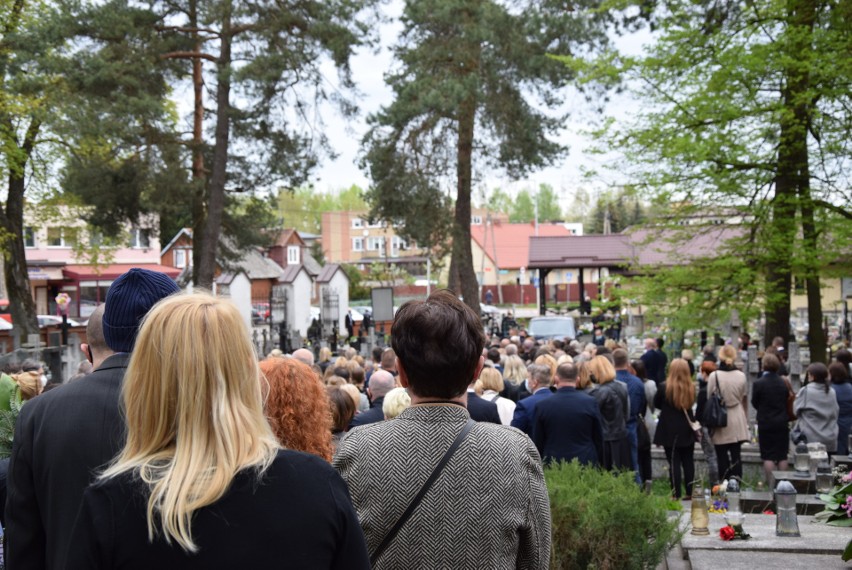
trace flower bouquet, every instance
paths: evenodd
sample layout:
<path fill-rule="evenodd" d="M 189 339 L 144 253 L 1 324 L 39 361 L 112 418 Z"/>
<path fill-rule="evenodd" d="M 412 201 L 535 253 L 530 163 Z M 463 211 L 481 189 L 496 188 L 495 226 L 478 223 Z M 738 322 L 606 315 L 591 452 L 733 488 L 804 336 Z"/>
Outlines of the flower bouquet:
<path fill-rule="evenodd" d="M 852 527 L 852 471 L 841 477 L 839 483 L 832 488 L 828 493 L 818 495 L 818 498 L 826 504 L 825 508 L 822 512 L 815 514 L 815 519 L 822 521 L 831 526 L 848 527 Z M 847 545 L 841 558 L 845 561 L 852 559 L 852 540 Z"/>

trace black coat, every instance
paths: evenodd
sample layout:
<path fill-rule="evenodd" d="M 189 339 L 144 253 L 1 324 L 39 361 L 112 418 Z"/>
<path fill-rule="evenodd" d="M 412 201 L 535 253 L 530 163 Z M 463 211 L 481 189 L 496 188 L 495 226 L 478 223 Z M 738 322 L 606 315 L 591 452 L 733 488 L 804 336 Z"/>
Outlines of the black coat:
<path fill-rule="evenodd" d="M 754 382 L 752 390 L 752 397 L 751 402 L 756 411 L 757 424 L 761 428 L 787 427 L 789 419 L 787 412 L 787 400 L 789 391 L 783 379 L 775 373 L 768 372 Z"/>
<path fill-rule="evenodd" d="M 604 441 L 615 441 L 626 440 L 628 436 L 626 425 L 629 414 L 629 401 L 628 390 L 625 384 L 614 380 L 609 382 L 599 385 L 591 392 L 591 396 L 597 401 L 601 416 Z"/>
<path fill-rule="evenodd" d="M 360 426 L 383 421 L 384 417 L 382 406 L 383 406 L 384 396 L 380 396 L 371 402 L 371 408 L 354 416 L 349 426 L 350 429 Z"/>
<path fill-rule="evenodd" d="M 259 483 L 253 470 L 245 470 L 237 474 L 230 488 L 218 501 L 195 512 L 192 519 L 192 534 L 200 551 L 189 556 L 177 544 L 168 545 L 161 536 L 149 544 L 146 518 L 147 488 L 129 474 L 96 483 L 86 491 L 78 521 L 73 531 L 73 545 L 68 557 L 68 570 L 132 569 L 201 569 L 208 570 L 245 568 L 340 569 L 370 569 L 369 560 L 363 535 L 344 482 L 328 463 L 312 455 L 282 449 Z"/>
<path fill-rule="evenodd" d="M 653 444 L 665 447 L 682 447 L 695 446 L 695 436 L 683 410 L 675 407 L 666 396 L 666 384 L 662 383 L 659 387 L 654 399 L 654 407 L 659 410 L 659 419 L 656 429 Z M 696 421 L 690 408 L 687 412 L 690 421 Z"/>
<path fill-rule="evenodd" d="M 122 382 L 130 355 L 123 353 L 108 357 L 98 369 L 83 378 L 40 395 L 24 405 L 17 420 L 7 483 L 6 524 L 6 567 L 32 570 L 65 568 L 65 557 L 70 541 L 71 531 L 86 488 L 93 479 L 93 474 L 112 459 L 123 445 L 125 425 L 119 410 L 119 399 Z"/>
<path fill-rule="evenodd" d="M 641 355 L 640 360 L 645 364 L 646 370 L 646 377 L 655 380 L 658 385 L 664 382 L 666 377 L 666 373 L 667 357 L 661 350 L 648 350 Z"/>
<path fill-rule="evenodd" d="M 575 388 L 564 387 L 558 389 L 554 394 L 538 403 L 535 410 L 533 440 L 543 460 L 548 461 L 570 461 L 576 458 L 583 464 L 597 466 L 603 455 L 603 443 L 601 419 L 597 403 L 593 397 Z"/>
<path fill-rule="evenodd" d="M 467 408 L 470 415 L 473 420 L 479 422 L 488 422 L 501 424 L 498 409 L 495 403 L 485 400 L 473 392 L 467 391 Z"/>

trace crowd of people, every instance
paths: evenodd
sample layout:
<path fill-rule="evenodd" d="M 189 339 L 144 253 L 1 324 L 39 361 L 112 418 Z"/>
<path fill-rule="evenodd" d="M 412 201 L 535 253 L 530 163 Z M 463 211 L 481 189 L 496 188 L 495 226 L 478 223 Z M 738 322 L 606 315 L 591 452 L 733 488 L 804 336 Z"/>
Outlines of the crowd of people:
<path fill-rule="evenodd" d="M 550 555 L 550 509 L 542 465 L 571 460 L 606 470 L 635 472 L 637 484 L 651 480 L 651 446 L 661 446 L 669 463 L 673 498 L 688 497 L 692 491 L 696 440 L 718 460 L 715 478 L 742 477 L 741 444 L 748 439 L 748 387 L 733 346 L 707 352 L 697 372 L 689 355 L 668 362 L 659 339 L 647 339 L 642 357 L 631 362 L 626 347 L 612 339 L 584 346 L 568 339 L 543 342 L 511 335 L 486 338 L 480 318 L 449 291 L 437 291 L 424 300 L 405 303 L 394 318 L 391 347 L 376 348 L 367 359 L 350 348 L 335 356 L 327 349 L 271 353 L 258 362 L 245 324 L 233 303 L 204 293 L 181 293 L 171 279 L 155 272 L 135 268 L 113 282 L 104 304 L 89 319 L 84 350 L 93 370 L 45 394 L 42 369 L 26 361 L 16 377 L 0 377 L 0 408 L 7 399 L 19 411 L 8 470 L 4 519 L 7 567 L 33 569 L 290 567 L 295 568 L 547 568 Z M 789 441 L 790 414 L 797 414 L 797 432 L 809 441 L 824 441 L 829 451 L 844 451 L 852 413 L 848 351 L 828 367 L 815 363 L 807 369 L 807 383 L 793 399 L 777 350 L 763 355 L 763 373 L 751 392 L 761 434 L 761 454 L 768 467 L 783 466 Z M 709 430 L 697 427 L 708 399 L 717 394 L 728 406 L 728 426 Z"/>

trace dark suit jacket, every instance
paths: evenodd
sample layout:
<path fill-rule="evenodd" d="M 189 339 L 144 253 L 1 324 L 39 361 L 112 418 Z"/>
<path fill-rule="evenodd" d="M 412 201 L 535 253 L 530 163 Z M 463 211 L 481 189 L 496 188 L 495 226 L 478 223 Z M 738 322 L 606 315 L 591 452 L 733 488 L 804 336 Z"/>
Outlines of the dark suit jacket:
<path fill-rule="evenodd" d="M 17 420 L 8 477 L 8 493 L 6 507 L 7 567 L 31 570 L 50 569 L 64 569 L 71 533 L 84 492 L 97 470 L 113 458 L 124 444 L 125 426 L 119 410 L 120 389 L 130 354 L 114 354 L 106 359 L 99 368 L 84 378 L 42 394 L 24 405 Z"/>
<path fill-rule="evenodd" d="M 554 395 L 539 402 L 535 409 L 535 423 L 533 440 L 544 461 L 570 461 L 576 458 L 583 464 L 597 466 L 599 461 L 603 456 L 603 444 L 600 412 L 596 400 L 585 392 L 568 387 L 558 388 Z"/>
<path fill-rule="evenodd" d="M 512 427 L 516 427 L 532 437 L 532 433 L 534 426 L 533 422 L 536 406 L 544 399 L 550 397 L 554 393 L 547 389 L 539 389 L 534 393 L 528 397 L 518 401 L 516 406 L 511 424 Z"/>
<path fill-rule="evenodd" d="M 252 468 L 240 471 L 224 495 L 215 502 L 194 512 L 192 523 L 193 537 L 199 547 L 198 554 L 187 554 L 173 541 L 168 545 L 161 535 L 149 544 L 146 521 L 147 489 L 129 473 L 93 484 L 85 493 L 79 518 L 74 530 L 72 550 L 69 554 L 67 570 L 91 570 L 120 567 L 126 570 L 172 569 L 191 570 L 287 568 L 291 569 L 370 570 L 369 557 L 356 513 L 351 504 L 345 483 L 329 465 L 319 457 L 289 450 L 280 450 L 276 459 L 260 479 Z"/>
<path fill-rule="evenodd" d="M 384 416 L 382 408 L 384 397 L 383 396 L 371 402 L 371 408 L 353 417 L 349 427 L 351 429 L 355 427 L 377 422 L 384 421 Z"/>
<path fill-rule="evenodd" d="M 488 422 L 501 424 L 498 409 L 495 403 L 486 400 L 475 394 L 475 392 L 467 391 L 467 408 L 470 415 L 473 420 L 479 422 Z"/>
<path fill-rule="evenodd" d="M 665 381 L 665 372 L 667 361 L 665 354 L 658 350 L 648 350 L 641 355 L 640 360 L 645 364 L 647 377 L 655 380 L 658 385 Z"/>

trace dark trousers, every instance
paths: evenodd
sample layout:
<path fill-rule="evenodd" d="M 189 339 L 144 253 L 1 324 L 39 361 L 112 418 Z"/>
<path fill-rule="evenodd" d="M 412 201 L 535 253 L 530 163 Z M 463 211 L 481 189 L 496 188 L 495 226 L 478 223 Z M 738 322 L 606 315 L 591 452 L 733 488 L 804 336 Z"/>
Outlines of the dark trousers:
<path fill-rule="evenodd" d="M 642 481 L 649 481 L 653 479 L 652 472 L 652 461 L 651 448 L 649 447 L 643 449 L 638 449 L 638 454 L 639 474 Z"/>
<path fill-rule="evenodd" d="M 693 482 L 695 478 L 694 465 L 694 445 L 679 447 L 664 447 L 665 453 L 669 466 L 672 495 L 676 498 L 681 498 L 681 483 L 683 482 L 687 496 L 692 496 Z M 681 480 L 681 471 L 683 478 Z"/>
<path fill-rule="evenodd" d="M 717 455 L 719 476 L 724 480 L 734 477 L 742 481 L 742 464 L 740 450 L 741 452 L 741 443 L 738 442 L 729 444 L 715 445 L 716 455 Z"/>

